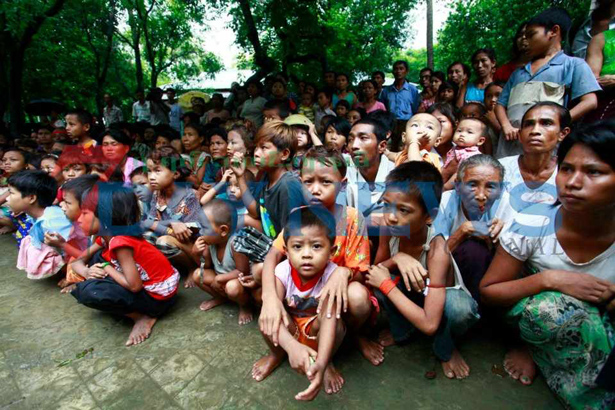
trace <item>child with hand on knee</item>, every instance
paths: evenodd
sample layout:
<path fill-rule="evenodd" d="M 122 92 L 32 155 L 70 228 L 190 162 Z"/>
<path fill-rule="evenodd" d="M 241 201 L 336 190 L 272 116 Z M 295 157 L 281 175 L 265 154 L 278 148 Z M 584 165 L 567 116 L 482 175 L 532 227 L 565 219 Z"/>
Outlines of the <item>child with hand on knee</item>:
<path fill-rule="evenodd" d="M 312 205 L 296 209 L 291 212 L 284 228 L 285 249 L 289 258 L 275 268 L 275 284 L 277 296 L 283 303 L 290 318 L 288 327 L 282 325 L 277 333 L 278 346 L 263 333 L 270 350 L 270 354 L 262 358 L 253 365 L 252 375 L 255 380 L 262 381 L 288 356 L 291 367 L 297 371 L 306 375 L 310 383 L 309 387 L 295 396 L 296 400 L 311 400 L 316 397 L 324 381 L 333 377 L 335 372 L 330 365 L 331 358 L 343 340 L 345 333 L 343 320 L 317 312 L 318 302 L 323 288 L 337 266 L 330 260 L 335 251 L 335 218 L 323 207 Z"/>
<path fill-rule="evenodd" d="M 250 303 L 250 296 L 247 290 L 241 284 L 238 279 L 240 275 L 249 275 L 250 267 L 248 257 L 244 254 L 237 252 L 233 249 L 232 243 L 237 222 L 237 212 L 233 204 L 220 199 L 213 199 L 203 206 L 203 211 L 207 220 L 203 229 L 203 235 L 196 240 L 193 251 L 201 255 L 201 264 L 193 273 L 192 278 L 196 286 L 210 294 L 213 298 L 202 303 L 199 308 L 205 312 L 229 300 L 239 304 L 239 324 L 243 325 L 251 322 L 253 318 L 253 313 Z"/>

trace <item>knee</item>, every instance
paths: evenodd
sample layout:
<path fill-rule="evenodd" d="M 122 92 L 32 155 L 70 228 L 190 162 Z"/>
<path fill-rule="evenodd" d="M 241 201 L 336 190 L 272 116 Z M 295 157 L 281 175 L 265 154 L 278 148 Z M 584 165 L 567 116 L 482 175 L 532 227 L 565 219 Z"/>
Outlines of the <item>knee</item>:
<path fill-rule="evenodd" d="M 470 326 L 480 319 L 477 302 L 463 291 L 455 289 L 456 290 L 447 290 L 447 293 L 445 305 L 445 314 L 447 319 L 451 324 L 453 326 Z"/>
<path fill-rule="evenodd" d="M 241 284 L 238 279 L 233 279 L 226 283 L 225 287 L 225 291 L 228 297 L 232 298 L 236 298 L 237 297 L 241 294 L 243 290 L 243 286 Z"/>
<path fill-rule="evenodd" d="M 348 305 L 351 312 L 360 312 L 364 313 L 369 311 L 371 307 L 369 297 L 369 292 L 365 286 L 358 282 L 351 282 L 348 286 Z"/>
<path fill-rule="evenodd" d="M 176 238 L 172 236 L 168 235 L 164 235 L 156 239 L 156 245 L 167 245 L 178 246 L 178 242 Z"/>

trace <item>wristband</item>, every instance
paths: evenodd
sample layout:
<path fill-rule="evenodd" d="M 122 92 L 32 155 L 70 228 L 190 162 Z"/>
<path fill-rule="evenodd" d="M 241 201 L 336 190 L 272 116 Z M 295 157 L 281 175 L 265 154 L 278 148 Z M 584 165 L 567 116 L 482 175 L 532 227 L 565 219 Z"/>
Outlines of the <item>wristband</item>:
<path fill-rule="evenodd" d="M 166 234 L 168 235 L 172 235 L 174 231 L 173 230 L 172 228 L 168 227 L 166 230 Z"/>
<path fill-rule="evenodd" d="M 394 281 L 390 279 L 387 279 L 383 281 L 379 287 L 379 289 L 385 296 L 389 294 L 390 293 L 392 289 L 396 287 L 396 285 Z"/>
<path fill-rule="evenodd" d="M 104 268 L 111 265 L 111 263 L 109 262 L 106 262 L 102 263 L 100 267 L 102 268 L 100 269 L 104 269 Z"/>

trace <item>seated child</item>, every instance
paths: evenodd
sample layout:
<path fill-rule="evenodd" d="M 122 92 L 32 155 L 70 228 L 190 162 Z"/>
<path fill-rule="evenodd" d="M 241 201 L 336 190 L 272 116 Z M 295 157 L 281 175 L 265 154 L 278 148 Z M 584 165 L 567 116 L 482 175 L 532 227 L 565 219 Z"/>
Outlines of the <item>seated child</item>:
<path fill-rule="evenodd" d="M 203 229 L 203 235 L 196 240 L 193 251 L 201 255 L 201 265 L 193 272 L 192 279 L 197 286 L 211 295 L 213 299 L 203 302 L 200 306 L 201 311 L 207 311 L 229 300 L 239 304 L 239 324 L 243 325 L 251 322 L 253 318 L 253 313 L 250 303 L 250 296 L 236 279 L 243 274 L 249 274 L 250 266 L 247 256 L 234 250 L 232 244 L 237 224 L 237 214 L 234 206 L 221 199 L 213 199 L 203 206 L 203 211 L 207 220 L 207 225 Z"/>
<path fill-rule="evenodd" d="M 150 336 L 152 328 L 160 316 L 166 313 L 175 301 L 180 277 L 178 272 L 161 252 L 141 237 L 141 231 L 139 224 L 141 217 L 137 198 L 130 188 L 124 187 L 120 184 L 99 184 L 91 190 L 85 193 L 79 223 L 86 234 L 99 236 L 105 262 L 96 264 L 87 268 L 80 259 L 75 262 L 88 280 L 73 285 L 70 291 L 78 302 L 88 307 L 113 314 L 126 316 L 134 321 L 134 325 L 126 343 L 126 347 L 144 342 Z"/>
<path fill-rule="evenodd" d="M 486 106 L 479 102 L 468 102 L 463 105 L 460 110 L 459 115 L 460 119 L 471 118 L 483 118 L 487 115 L 487 111 Z"/>
<path fill-rule="evenodd" d="M 402 134 L 402 138 L 405 142 L 406 146 L 400 153 L 392 153 L 387 150 L 385 153 L 390 160 L 395 162 L 396 166 L 409 161 L 424 161 L 434 165 L 439 171 L 443 165 L 440 156 L 433 149 L 439 144 L 442 127 L 437 118 L 430 114 L 424 113 L 419 113 L 410 118 L 406 125 L 406 131 Z"/>
<path fill-rule="evenodd" d="M 458 88 L 456 84 L 447 81 L 443 81 L 438 90 L 438 93 L 436 98 L 436 102 L 441 103 L 453 104 L 454 105 L 457 100 L 458 92 Z M 429 112 L 429 108 L 428 110 L 425 112 Z"/>
<path fill-rule="evenodd" d="M 341 153 L 347 153 L 347 141 L 350 133 L 351 127 L 350 123 L 345 118 L 333 117 L 327 122 L 326 122 L 324 127 L 325 131 L 324 133 L 325 145 L 328 149 L 337 151 Z"/>
<path fill-rule="evenodd" d="M 181 139 L 182 151 L 181 157 L 185 160 L 186 164 L 190 169 L 191 173 L 187 180 L 192 183 L 195 187 L 199 186 L 204 173 L 205 173 L 206 165 L 211 158 L 206 152 L 203 152 L 202 148 L 205 141 L 209 141 L 204 132 L 203 127 L 199 124 L 192 123 L 185 125 L 183 135 Z M 171 146 L 170 141 L 166 146 Z"/>
<path fill-rule="evenodd" d="M 44 243 L 45 233 L 54 232 L 61 236 L 74 246 L 84 248 L 83 237 L 77 238 L 70 222 L 59 207 L 52 205 L 57 189 L 57 183 L 54 178 L 43 171 L 23 171 L 13 175 L 9 179 L 9 195 L 7 202 L 14 214 L 26 213 L 32 220 L 32 224 L 28 234 L 21 242 L 17 262 L 17 268 L 26 271 L 28 279 L 43 279 L 54 275 L 60 271 L 65 265 L 61 250 Z"/>
<path fill-rule="evenodd" d="M 205 134 L 205 139 L 209 144 L 210 159 L 202 163 L 196 173 L 199 183 L 198 187 L 206 192 L 208 190 L 215 184 L 218 179 L 218 174 L 223 167 L 226 159 L 227 159 L 228 137 L 226 130 L 222 128 L 215 128 L 208 130 Z"/>
<path fill-rule="evenodd" d="M 146 167 L 139 167 L 131 172 L 130 176 L 131 182 L 133 189 L 139 200 L 139 206 L 142 212 L 142 215 L 146 215 L 149 211 L 149 207 L 152 197 L 152 192 L 149 181 Z"/>
<path fill-rule="evenodd" d="M 193 229 L 198 229 L 201 210 L 200 205 L 190 184 L 182 183 L 190 173 L 189 169 L 185 167 L 183 159 L 177 151 L 171 147 L 163 147 L 152 152 L 147 161 L 148 177 L 153 194 L 150 202 L 148 214 L 142 224 L 143 228 L 148 231 L 145 235 L 146 239 L 157 246 L 174 264 L 191 272 L 198 263 L 198 258 L 192 251 L 196 233 Z"/>
<path fill-rule="evenodd" d="M 367 114 L 364 108 L 358 107 L 352 107 L 348 112 L 346 116 L 346 118 L 352 127 L 353 124 L 354 126 L 354 124 L 367 116 Z"/>
<path fill-rule="evenodd" d="M 53 174 L 58 160 L 58 156 L 54 154 L 46 154 L 41 158 L 40 169 L 48 173 L 49 174 Z"/>
<path fill-rule="evenodd" d="M 329 211 L 319 206 L 306 206 L 292 211 L 284 228 L 285 247 L 289 258 L 275 268 L 275 286 L 278 298 L 282 301 L 291 320 L 288 327 L 281 325 L 277 337 L 279 345 L 274 345 L 272 341 L 263 333 L 270 350 L 270 354 L 262 358 L 253 365 L 252 375 L 255 380 L 262 381 L 288 356 L 291 367 L 301 373 L 306 374 L 310 384 L 308 388 L 294 396 L 298 400 L 311 400 L 316 397 L 323 382 L 336 376 L 330 361 L 333 355 L 342 342 L 345 334 L 345 327 L 342 320 L 316 311 L 322 290 L 337 266 L 329 259 L 335 251 L 334 243 L 335 235 L 335 220 Z"/>
<path fill-rule="evenodd" d="M 485 91 L 484 104 L 487 112 L 485 118 L 491 128 L 498 134 L 501 130 L 501 126 L 496 116 L 495 111 L 495 107 L 504 87 L 504 83 L 500 82 L 492 82 L 485 87 Z"/>
<path fill-rule="evenodd" d="M 465 118 L 460 121 L 453 136 L 453 143 L 456 145 L 448 151 L 442 171 L 443 178 L 446 182 L 444 190 L 454 189 L 453 185 L 458 165 L 468 158 L 472 156 L 481 154 L 479 147 L 484 144 L 489 136 L 487 124 L 483 120 L 476 118 Z"/>
<path fill-rule="evenodd" d="M 296 151 L 292 160 L 292 169 L 297 171 L 300 167 L 302 158 L 309 149 L 313 146 L 323 145 L 315 131 L 313 123 L 306 117 L 300 114 L 293 114 L 286 118 L 284 122 L 292 127 L 297 143 Z"/>
<path fill-rule="evenodd" d="M 277 121 L 282 121 L 289 116 L 291 109 L 289 106 L 288 102 L 279 101 L 275 100 L 270 100 L 265 103 L 262 110 L 264 122 Z"/>
<path fill-rule="evenodd" d="M 317 108 L 315 112 L 315 120 L 314 122 L 318 133 L 323 134 L 325 130 L 324 127 L 325 123 L 324 121 L 324 117 L 329 116 L 336 116 L 335 112 L 331 108 L 332 94 L 330 90 L 319 90 L 317 94 L 317 98 L 318 104 Z"/>
<path fill-rule="evenodd" d="M 17 149 L 7 149 L 2 158 L 2 166 L 3 176 L 0 185 L 0 205 L 3 205 L 0 209 L 0 234 L 4 234 L 12 232 L 19 248 L 22 239 L 27 235 L 31 225 L 31 222 L 25 213 L 18 214 L 14 214 L 11 210 L 5 203 L 9 195 L 8 179 L 13 175 L 21 171 L 29 168 L 29 163 L 31 154 L 25 151 Z"/>
<path fill-rule="evenodd" d="M 71 232 L 68 237 L 83 238 L 76 248 L 57 232 L 45 232 L 44 239 L 45 244 L 64 250 L 67 262 L 66 278 L 59 281 L 58 286 L 63 289 L 72 284 L 86 279 L 73 270 L 71 264 L 75 259 L 80 257 L 87 247 L 87 239 L 84 234 L 79 225 L 78 220 L 81 214 L 81 205 L 83 194 L 94 187 L 99 180 L 99 176 L 91 174 L 82 176 L 69 181 L 64 184 L 64 198 L 60 206 L 66 217 L 73 225 Z"/>
<path fill-rule="evenodd" d="M 364 327 L 375 308 L 366 287 L 362 285 L 370 260 L 370 248 L 365 221 L 362 214 L 352 207 L 339 205 L 336 201 L 346 179 L 346 163 L 339 152 L 328 150 L 323 147 L 314 147 L 305 154 L 301 170 L 301 178 L 305 191 L 309 192 L 310 203 L 324 206 L 336 219 L 335 251 L 330 258 L 338 267 L 334 275 L 341 275 L 346 278 L 346 285 L 349 301 L 348 311 L 342 315 L 347 324 L 360 351 L 373 365 L 379 365 L 384 358 L 382 346 L 370 340 L 365 336 Z M 275 266 L 281 262 L 286 253 L 284 246 L 284 231 L 279 234 L 265 260 L 263 270 L 268 279 L 273 278 Z M 332 385 L 325 385 L 326 392 L 337 392 Z M 243 284 L 245 280 L 239 279 Z"/>
<path fill-rule="evenodd" d="M 433 165 L 415 161 L 400 165 L 388 175 L 384 194 L 386 235 L 381 237 L 375 261 L 367 276 L 367 283 L 379 290 L 378 295 L 389 319 L 391 337 L 381 337 L 383 344 L 408 342 L 416 330 L 434 337 L 433 349 L 436 356 L 441 361 L 445 375 L 449 378 L 466 378 L 469 374 L 469 368 L 455 347 L 453 338 L 461 336 L 479 319 L 478 306 L 464 286 L 460 275 L 453 265 L 441 263 L 452 259 L 443 242 L 431 242 L 435 237 L 435 232 L 431 225 L 439 204 L 442 192 L 442 177 Z M 393 268 L 398 272 L 392 279 L 390 272 Z"/>
<path fill-rule="evenodd" d="M 314 94 L 307 92 L 303 92 L 301 95 L 301 103 L 298 109 L 298 114 L 304 115 L 306 117 L 313 123 L 315 120 L 314 96 Z"/>
<path fill-rule="evenodd" d="M 82 149 L 75 146 L 72 146 L 70 150 L 65 150 L 58 160 L 58 167 L 61 177 L 63 183 L 89 173 L 91 160 L 86 156 Z M 61 185 L 58 190 L 54 205 L 58 205 L 63 199 L 63 190 Z"/>

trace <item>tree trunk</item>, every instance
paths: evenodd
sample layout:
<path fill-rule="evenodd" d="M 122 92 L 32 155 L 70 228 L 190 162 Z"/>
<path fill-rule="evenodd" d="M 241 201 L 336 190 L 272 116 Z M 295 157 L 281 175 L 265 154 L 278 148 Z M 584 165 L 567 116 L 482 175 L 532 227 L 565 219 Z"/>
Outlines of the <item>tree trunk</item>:
<path fill-rule="evenodd" d="M 238 0 L 248 31 L 247 36 L 254 49 L 254 62 L 259 68 L 256 73 L 246 81 L 249 81 L 253 79 L 259 80 L 264 77 L 275 69 L 276 63 L 273 59 L 268 56 L 266 51 L 261 45 L 256 26 L 253 16 L 251 12 L 250 5 L 248 0 Z"/>
<path fill-rule="evenodd" d="M 137 23 L 136 23 L 134 15 L 131 9 L 128 9 L 129 25 L 131 27 L 132 35 L 132 42 L 131 46 L 135 55 L 135 67 L 137 87 L 137 91 L 144 91 L 143 82 L 144 84 L 144 79 L 142 63 L 140 51 L 140 38 L 141 34 Z"/>
<path fill-rule="evenodd" d="M 434 68 L 434 60 L 433 37 L 433 0 L 426 0 L 427 6 L 427 47 L 428 67 L 432 69 Z"/>
<path fill-rule="evenodd" d="M 23 75 L 25 51 L 19 48 L 11 53 L 11 64 L 9 74 L 10 79 L 9 88 L 9 101 L 10 109 L 9 113 L 11 134 L 18 135 L 23 123 L 22 98 L 23 84 Z"/>

